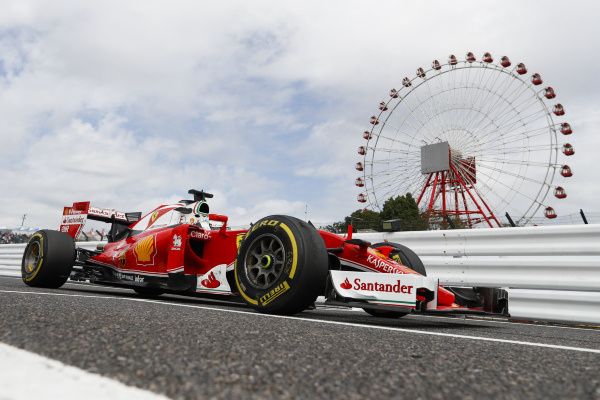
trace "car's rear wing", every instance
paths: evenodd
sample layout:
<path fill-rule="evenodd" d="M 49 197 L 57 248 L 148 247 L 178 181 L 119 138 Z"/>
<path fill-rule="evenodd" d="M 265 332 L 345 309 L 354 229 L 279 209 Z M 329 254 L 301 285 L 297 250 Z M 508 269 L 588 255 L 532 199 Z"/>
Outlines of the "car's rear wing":
<path fill-rule="evenodd" d="M 141 212 L 132 212 L 128 213 L 117 211 L 113 209 L 107 209 L 91 206 L 89 202 L 76 202 L 71 206 L 64 207 L 64 210 L 61 222 L 60 231 L 67 233 L 75 240 L 79 237 L 87 220 L 88 219 L 114 224 L 126 227 L 138 221 L 141 217 Z"/>

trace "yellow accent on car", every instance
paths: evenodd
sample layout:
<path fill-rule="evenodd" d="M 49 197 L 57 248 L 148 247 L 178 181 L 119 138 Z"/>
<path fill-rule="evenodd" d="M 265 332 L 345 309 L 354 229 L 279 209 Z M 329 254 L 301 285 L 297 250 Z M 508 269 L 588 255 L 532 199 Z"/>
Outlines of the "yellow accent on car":
<path fill-rule="evenodd" d="M 151 262 L 151 256 L 154 251 L 154 236 L 149 236 L 138 242 L 138 243 L 135 249 L 136 254 L 139 262 Z"/>
<path fill-rule="evenodd" d="M 292 244 L 293 260 L 291 271 L 288 278 L 293 279 L 296 270 L 297 264 L 297 245 L 294 237 L 290 229 L 283 223 L 281 223 L 281 227 L 286 231 L 289 237 Z"/>
<path fill-rule="evenodd" d="M 279 285 L 268 293 L 260 298 L 261 303 L 264 307 L 265 306 L 285 292 L 290 289 L 290 287 L 286 280 L 283 283 Z"/>
<path fill-rule="evenodd" d="M 237 266 L 237 259 L 235 262 L 235 268 L 234 266 L 236 284 L 238 288 L 239 292 L 243 297 L 247 301 L 252 304 L 257 305 L 258 303 L 256 300 L 252 299 L 245 294 L 240 285 L 238 278 L 237 271 L 238 271 Z"/>
<path fill-rule="evenodd" d="M 30 241 L 34 239 L 32 238 L 39 237 L 40 242 L 37 245 L 39 249 L 40 257 L 37 266 L 37 268 L 32 276 L 26 279 L 27 283 L 28 282 L 35 278 L 35 277 L 40 270 L 43 262 L 43 235 L 39 233 L 37 233 L 31 237 Z M 32 253 L 34 252 L 33 247 L 32 245 Z"/>
<path fill-rule="evenodd" d="M 238 234 L 237 238 L 236 239 L 236 245 L 239 250 L 239 248 L 241 243 L 245 235 L 246 234 Z"/>

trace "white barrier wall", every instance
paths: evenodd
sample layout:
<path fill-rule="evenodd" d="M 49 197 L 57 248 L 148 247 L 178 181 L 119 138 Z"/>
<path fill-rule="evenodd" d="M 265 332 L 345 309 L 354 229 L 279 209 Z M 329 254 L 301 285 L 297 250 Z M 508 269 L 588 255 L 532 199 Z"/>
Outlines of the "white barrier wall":
<path fill-rule="evenodd" d="M 386 241 L 400 243 L 410 248 L 420 256 L 426 268 L 428 275 L 438 277 L 442 285 L 505 287 L 509 294 L 509 310 L 512 318 L 593 324 L 600 324 L 600 224 L 588 225 L 434 231 L 353 234 L 358 238 L 374 243 Z"/>
<path fill-rule="evenodd" d="M 506 288 L 509 294 L 509 310 L 512 318 L 593 324 L 600 324 L 600 224 L 589 225 L 434 231 L 356 234 L 353 236 L 374 243 L 386 241 L 400 243 L 410 248 L 418 254 L 424 262 L 428 275 L 437 277 L 443 285 L 465 286 L 500 287 Z M 25 244 L 0 245 L 0 275 L 20 276 L 20 266 Z M 80 242 L 78 246 L 94 250 L 98 242 Z"/>
<path fill-rule="evenodd" d="M 412 249 L 421 256 L 547 256 L 600 256 L 600 224 L 593 225 L 570 225 L 535 227 L 483 229 L 458 229 L 460 230 L 368 233 L 354 233 L 354 237 L 370 241 L 374 243 L 383 241 L 398 242 Z"/>
<path fill-rule="evenodd" d="M 0 244 L 0 276 L 4 276 L 21 277 L 20 267 L 21 269 L 21 262 L 26 244 Z M 76 246 L 90 250 L 95 250 L 97 246 L 100 242 L 78 242 Z"/>

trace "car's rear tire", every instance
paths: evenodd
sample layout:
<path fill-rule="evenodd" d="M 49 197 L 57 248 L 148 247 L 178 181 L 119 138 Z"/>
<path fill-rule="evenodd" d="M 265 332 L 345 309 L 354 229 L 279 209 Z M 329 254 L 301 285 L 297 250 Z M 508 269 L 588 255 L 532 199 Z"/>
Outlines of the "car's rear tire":
<path fill-rule="evenodd" d="M 370 247 L 377 249 L 376 248 L 385 246 L 389 246 L 395 248 L 390 253 L 390 257 L 416 272 L 424 276 L 427 276 L 426 270 L 424 264 L 416 253 L 407 247 L 397 243 L 389 242 L 382 242 L 380 243 L 376 243 Z"/>
<path fill-rule="evenodd" d="M 311 306 L 319 295 L 323 292 L 328 274 L 328 256 L 324 241 L 315 228 L 305 222 L 293 217 L 278 215 L 262 218 L 250 228 L 240 244 L 235 263 L 235 280 L 240 295 L 248 305 L 259 312 L 275 314 L 294 314 L 302 311 Z"/>
<path fill-rule="evenodd" d="M 76 253 L 74 241 L 72 237 L 66 233 L 48 230 L 40 230 L 30 238 L 23 255 L 21 268 L 22 278 L 25 284 L 32 287 L 53 288 L 59 288 L 66 282 L 70 275 L 75 259 Z"/>

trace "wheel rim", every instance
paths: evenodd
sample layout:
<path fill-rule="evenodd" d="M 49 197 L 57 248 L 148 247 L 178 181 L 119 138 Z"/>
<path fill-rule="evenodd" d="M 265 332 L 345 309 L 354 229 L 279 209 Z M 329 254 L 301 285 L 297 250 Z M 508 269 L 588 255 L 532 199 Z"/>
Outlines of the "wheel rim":
<path fill-rule="evenodd" d="M 284 246 L 278 238 L 270 234 L 264 234 L 255 239 L 250 245 L 246 254 L 244 266 L 245 274 L 251 286 L 258 289 L 265 289 L 270 287 L 280 276 L 283 270 L 285 256 Z"/>
<path fill-rule="evenodd" d="M 28 247 L 26 255 L 24 259 L 24 270 L 26 275 L 29 276 L 35 272 L 40 260 L 41 256 L 41 248 L 39 243 L 35 242 L 30 246 Z"/>

